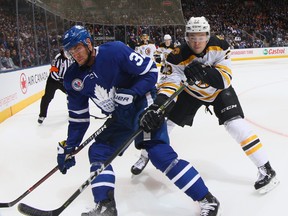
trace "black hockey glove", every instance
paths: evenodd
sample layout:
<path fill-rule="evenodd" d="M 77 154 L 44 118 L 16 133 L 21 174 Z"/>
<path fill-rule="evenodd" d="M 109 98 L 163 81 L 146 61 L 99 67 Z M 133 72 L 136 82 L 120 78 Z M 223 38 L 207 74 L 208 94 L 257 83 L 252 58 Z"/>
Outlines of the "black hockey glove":
<path fill-rule="evenodd" d="M 199 81 L 203 81 L 201 82 L 207 83 L 207 75 L 206 66 L 201 63 L 195 61 L 190 64 L 184 69 L 185 76 L 186 76 L 188 80 L 192 80 L 194 82 Z"/>
<path fill-rule="evenodd" d="M 140 119 L 140 127 L 142 127 L 145 132 L 151 132 L 159 128 L 160 128 L 163 123 L 165 118 L 173 108 L 175 104 L 174 100 L 170 103 L 166 109 L 158 113 L 157 111 L 161 105 L 163 105 L 167 100 L 168 98 L 169 97 L 163 94 L 159 94 L 152 105 L 146 109 L 146 110 Z"/>
<path fill-rule="evenodd" d="M 159 105 L 155 104 L 152 104 L 145 112 L 140 119 L 140 127 L 146 132 L 151 132 L 159 128 L 160 128 L 164 121 L 165 117 L 163 112 L 159 112 L 158 114 L 157 110 L 159 109 Z"/>
<path fill-rule="evenodd" d="M 188 65 L 184 70 L 185 76 L 187 77 L 188 81 L 196 82 L 197 81 L 202 81 L 202 83 L 205 83 L 215 88 L 222 89 L 225 87 L 224 84 L 222 77 L 218 70 L 216 68 L 208 66 L 206 66 L 203 64 L 195 61 Z"/>

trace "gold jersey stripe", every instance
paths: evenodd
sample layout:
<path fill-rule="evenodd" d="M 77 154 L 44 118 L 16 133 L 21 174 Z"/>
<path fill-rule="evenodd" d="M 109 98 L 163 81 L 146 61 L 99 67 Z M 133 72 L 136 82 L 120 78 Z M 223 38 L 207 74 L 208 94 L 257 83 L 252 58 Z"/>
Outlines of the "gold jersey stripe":
<path fill-rule="evenodd" d="M 230 68 L 225 65 L 222 65 L 218 64 L 214 67 L 221 70 L 227 73 L 231 76 L 232 76 L 232 72 L 231 68 Z"/>
<path fill-rule="evenodd" d="M 208 49 L 208 51 L 223 51 L 223 49 L 219 46 L 209 46 Z"/>
<path fill-rule="evenodd" d="M 223 76 L 229 86 L 231 83 L 231 77 L 225 72 L 226 71 L 220 70 L 220 72 L 222 76 L 222 78 Z"/>
<path fill-rule="evenodd" d="M 190 64 L 196 57 L 197 56 L 191 55 L 189 58 L 184 61 L 180 62 L 179 65 L 184 65 L 185 66 Z"/>
<path fill-rule="evenodd" d="M 160 90 L 159 90 L 158 94 L 161 93 L 163 93 L 170 96 L 176 91 L 174 91 L 170 89 L 162 89 Z"/>
<path fill-rule="evenodd" d="M 176 90 L 180 87 L 174 83 L 170 82 L 166 82 L 168 83 L 157 84 L 159 85 L 156 87 L 161 88 L 166 88 L 164 87 L 174 89 Z"/>

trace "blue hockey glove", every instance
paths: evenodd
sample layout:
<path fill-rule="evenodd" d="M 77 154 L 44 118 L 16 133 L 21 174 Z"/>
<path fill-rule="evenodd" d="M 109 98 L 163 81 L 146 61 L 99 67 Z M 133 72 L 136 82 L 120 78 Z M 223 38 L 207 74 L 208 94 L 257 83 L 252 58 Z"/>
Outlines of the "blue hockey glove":
<path fill-rule="evenodd" d="M 157 111 L 159 107 L 159 105 L 155 104 L 153 104 L 149 107 L 148 107 L 140 119 L 140 125 L 145 132 L 151 132 L 159 128 L 160 128 L 164 121 L 165 117 L 164 113 L 163 112 L 159 112 L 159 114 Z"/>
<path fill-rule="evenodd" d="M 198 81 L 202 81 L 203 83 L 207 83 L 207 77 L 206 66 L 201 63 L 195 61 L 190 64 L 184 69 L 185 76 L 186 76 L 188 80 L 192 80 L 194 82 Z"/>
<path fill-rule="evenodd" d="M 68 147 L 66 143 L 66 140 L 65 140 L 58 143 L 59 144 L 57 149 L 58 151 L 57 161 L 59 169 L 60 170 L 62 174 L 66 174 L 66 173 L 68 169 L 76 164 L 75 157 L 73 156 L 67 157 L 76 149 L 73 147 Z"/>
<path fill-rule="evenodd" d="M 132 128 L 136 127 L 134 125 L 136 110 L 134 104 L 134 102 L 136 98 L 136 93 L 133 91 L 129 89 L 118 89 L 116 92 L 114 100 L 115 102 L 115 110 L 113 114 L 117 121 L 121 123 L 124 127 Z"/>

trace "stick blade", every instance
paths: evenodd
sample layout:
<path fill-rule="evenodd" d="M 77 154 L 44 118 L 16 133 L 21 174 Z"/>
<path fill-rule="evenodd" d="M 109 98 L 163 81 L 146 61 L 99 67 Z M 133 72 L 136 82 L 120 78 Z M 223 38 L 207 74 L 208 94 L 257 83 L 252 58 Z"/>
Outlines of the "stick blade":
<path fill-rule="evenodd" d="M 30 206 L 23 203 L 19 203 L 21 204 L 18 204 L 18 211 L 25 215 L 32 216 L 54 216 L 53 211 L 46 211 L 38 209 L 35 208 Z"/>
<path fill-rule="evenodd" d="M 12 202 L 12 204 L 10 203 L 0 203 L 0 208 L 5 208 L 10 207 L 14 205 Z"/>

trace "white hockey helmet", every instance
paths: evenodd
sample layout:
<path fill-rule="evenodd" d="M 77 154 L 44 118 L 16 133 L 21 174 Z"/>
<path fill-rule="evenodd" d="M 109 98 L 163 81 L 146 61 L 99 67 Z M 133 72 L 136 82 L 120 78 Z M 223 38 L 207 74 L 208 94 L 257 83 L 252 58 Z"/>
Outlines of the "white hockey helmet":
<path fill-rule="evenodd" d="M 164 36 L 164 40 L 172 40 L 172 38 L 169 34 L 165 34 Z"/>
<path fill-rule="evenodd" d="M 187 37 L 188 33 L 206 32 L 207 34 L 207 41 L 209 41 L 210 35 L 210 26 L 206 18 L 202 16 L 203 17 L 191 17 L 188 21 L 186 25 L 185 36 L 186 42 L 188 39 Z"/>

